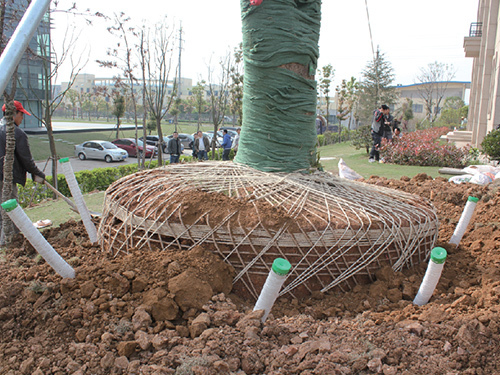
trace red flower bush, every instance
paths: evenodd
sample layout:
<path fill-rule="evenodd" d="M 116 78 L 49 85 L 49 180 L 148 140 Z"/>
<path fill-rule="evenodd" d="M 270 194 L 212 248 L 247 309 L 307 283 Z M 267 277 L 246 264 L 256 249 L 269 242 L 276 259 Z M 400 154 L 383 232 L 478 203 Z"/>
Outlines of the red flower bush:
<path fill-rule="evenodd" d="M 461 168 L 465 167 L 469 159 L 469 155 L 470 147 L 458 148 L 453 144 L 443 144 L 439 142 L 440 136 L 445 134 L 450 130 L 446 126 L 439 128 L 432 128 L 405 134 L 401 137 L 395 137 L 392 142 L 388 142 L 384 139 L 380 149 L 380 153 L 385 162 L 403 165 L 436 166 L 442 167 Z"/>

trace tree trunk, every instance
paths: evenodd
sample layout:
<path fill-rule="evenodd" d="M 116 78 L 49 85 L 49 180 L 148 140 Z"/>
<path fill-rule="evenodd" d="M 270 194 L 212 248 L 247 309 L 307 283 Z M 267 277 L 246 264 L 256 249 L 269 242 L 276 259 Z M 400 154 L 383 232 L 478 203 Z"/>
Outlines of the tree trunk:
<path fill-rule="evenodd" d="M 6 113 L 5 117 L 6 127 L 6 152 L 4 160 L 3 173 L 3 180 L 2 201 L 10 200 L 13 196 L 13 169 L 15 145 L 15 125 L 13 120 L 13 116 L 15 112 L 15 108 L 13 103 L 13 99 L 6 94 L 8 93 L 4 93 L 4 96 L 6 104 Z M 0 242 L 10 243 L 14 234 L 14 226 L 7 213 L 5 210 L 1 210 L 3 238 L 0 239 Z"/>
<path fill-rule="evenodd" d="M 163 146 L 164 142 L 163 139 L 163 135 L 161 127 L 161 118 L 157 117 L 156 120 L 156 124 L 159 140 L 160 149 L 161 149 L 158 154 L 158 166 L 163 166 Z"/>
<path fill-rule="evenodd" d="M 274 172 L 290 172 L 309 169 L 317 164 L 316 149 L 317 140 L 315 122 L 317 86 L 314 75 L 317 69 L 317 61 L 319 54 L 318 44 L 321 19 L 321 0 L 297 1 L 267 0 L 256 6 L 250 4 L 249 0 L 240 0 L 242 17 L 244 69 L 245 73 L 243 103 L 243 123 L 238 150 L 235 161 L 263 171 Z M 280 129 L 278 136 L 275 129 Z"/>
<path fill-rule="evenodd" d="M 119 136 L 120 120 L 120 119 L 121 118 L 117 117 L 116 132 L 116 137 L 118 140 Z"/>

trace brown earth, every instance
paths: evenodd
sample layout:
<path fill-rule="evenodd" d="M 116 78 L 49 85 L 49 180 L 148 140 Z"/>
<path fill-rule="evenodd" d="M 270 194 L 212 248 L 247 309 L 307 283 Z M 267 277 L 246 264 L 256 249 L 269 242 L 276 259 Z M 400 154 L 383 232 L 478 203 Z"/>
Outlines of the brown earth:
<path fill-rule="evenodd" d="M 195 248 L 190 251 L 133 251 L 127 256 L 115 258 L 89 243 L 82 223 L 69 222 L 58 228 L 47 229 L 42 232 L 59 254 L 75 268 L 77 277 L 73 280 L 60 278 L 21 236 L 4 252 L 0 253 L 0 374 L 333 374 L 500 374 L 499 342 L 500 338 L 500 191 L 498 185 L 479 186 L 470 184 L 456 185 L 442 178 L 433 180 L 425 175 L 392 181 L 374 176 L 365 182 L 403 190 L 430 199 L 436 208 L 440 221 L 438 245 L 447 248 L 449 255 L 439 285 L 430 302 L 421 308 L 412 304 L 426 268 L 425 264 L 399 274 L 387 269 L 379 270 L 375 283 L 356 286 L 352 292 L 317 294 L 303 300 L 281 297 L 265 324 L 260 323 L 260 312 L 251 312 L 254 301 L 242 300 L 230 293 L 233 270 L 205 248 Z M 469 195 L 480 198 L 471 224 L 458 248 L 447 245 Z"/>

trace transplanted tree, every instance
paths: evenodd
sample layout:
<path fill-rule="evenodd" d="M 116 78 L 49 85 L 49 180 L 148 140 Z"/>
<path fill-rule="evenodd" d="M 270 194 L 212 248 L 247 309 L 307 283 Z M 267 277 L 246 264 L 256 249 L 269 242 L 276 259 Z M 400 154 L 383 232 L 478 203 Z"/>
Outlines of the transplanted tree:
<path fill-rule="evenodd" d="M 177 87 L 169 87 L 169 79 L 171 75 L 176 76 L 176 70 L 172 71 L 173 48 L 171 47 L 173 36 L 173 28 L 169 29 L 166 22 L 158 23 L 151 29 L 143 28 L 144 42 L 144 46 L 141 50 L 142 58 L 144 62 L 144 76 L 145 96 L 150 115 L 154 117 L 160 142 L 159 149 L 163 149 L 163 132 L 161 126 L 161 121 L 170 110 L 177 92 Z M 158 164 L 163 166 L 162 153 L 158 152 Z"/>
<path fill-rule="evenodd" d="M 320 100 L 322 96 L 325 99 L 326 105 L 325 114 L 326 123 L 325 125 L 328 129 L 328 123 L 330 103 L 330 93 L 331 89 L 330 88 L 332 80 L 333 79 L 335 70 L 333 68 L 331 64 L 327 64 L 329 65 L 324 66 L 320 69 L 318 69 L 319 78 L 318 79 L 318 90 L 320 94 Z M 320 130 L 322 130 L 324 126 L 320 126 Z M 318 101 L 321 103 L 321 100 Z"/>
<path fill-rule="evenodd" d="M 397 98 L 394 85 L 394 72 L 391 64 L 385 58 L 384 54 L 377 49 L 375 58 L 368 63 L 362 74 L 362 79 L 359 86 L 359 111 L 360 119 L 366 123 L 371 122 L 372 115 L 374 110 L 383 104 L 390 105 L 395 103 Z"/>
<path fill-rule="evenodd" d="M 454 126 L 460 126 L 462 119 L 467 117 L 468 109 L 463 100 L 459 97 L 454 96 L 446 98 L 443 103 L 443 108 L 441 114 L 439 118 L 439 122 L 451 127 Z"/>
<path fill-rule="evenodd" d="M 118 93 L 117 93 L 113 101 L 114 104 L 113 109 L 113 116 L 116 117 L 116 138 L 119 138 L 119 131 L 121 123 L 120 119 L 124 116 L 125 110 L 125 100 L 124 96 Z"/>
<path fill-rule="evenodd" d="M 407 98 L 406 97 L 406 101 L 404 102 L 399 110 L 402 123 L 402 126 L 404 130 L 409 130 L 409 122 L 414 118 L 413 107 L 413 102 L 411 99 Z"/>
<path fill-rule="evenodd" d="M 194 104 L 197 114 L 198 114 L 197 131 L 199 131 L 201 127 L 201 116 L 206 105 L 207 104 L 205 98 L 205 87 L 206 83 L 203 79 L 197 83 L 197 85 L 192 88 L 192 97 L 191 97 L 194 102 Z"/>
<path fill-rule="evenodd" d="M 86 64 L 88 60 L 85 49 L 79 54 L 76 53 L 79 34 L 75 34 L 75 31 L 67 29 L 63 39 L 62 44 L 56 47 L 52 42 L 49 32 L 49 24 L 42 28 L 42 24 L 37 35 L 36 42 L 37 44 L 36 49 L 28 48 L 27 53 L 28 57 L 26 67 L 28 76 L 41 73 L 41 76 L 43 90 L 40 90 L 39 84 L 33 87 L 30 80 L 19 80 L 18 84 L 26 98 L 35 98 L 42 110 L 40 116 L 35 108 L 31 108 L 31 99 L 28 103 L 28 107 L 33 116 L 45 126 L 47 133 L 51 155 L 52 172 L 53 182 L 57 189 L 57 180 L 58 161 L 59 157 L 57 153 L 52 124 L 52 119 L 55 112 L 64 101 L 65 96 L 69 94 L 74 83 L 77 77 Z M 59 73 L 63 67 L 69 67 L 69 79 L 67 84 L 63 90 L 57 91 L 53 85 L 53 82 L 57 81 Z M 34 67 L 30 62 L 34 60 L 39 61 L 41 68 L 41 72 L 39 67 Z"/>
<path fill-rule="evenodd" d="M 275 172 L 289 172 L 316 167 L 318 162 L 316 146 L 317 138 L 315 127 L 317 94 L 317 86 L 315 78 L 319 53 L 318 44 L 321 21 L 321 0 L 281 1 L 282 0 L 264 1 L 259 5 L 254 5 L 247 0 L 240 0 L 243 35 L 244 81 L 243 112 L 243 124 L 235 161 L 262 171 Z"/>
<path fill-rule="evenodd" d="M 341 85 L 337 86 L 336 91 L 338 99 L 337 116 L 340 122 L 348 119 L 348 129 L 351 129 L 351 122 L 353 117 L 353 113 L 356 105 L 358 101 L 359 84 L 353 76 L 349 81 L 343 80 L 342 81 Z M 340 125 L 339 127 L 339 136 L 340 134 Z"/>
<path fill-rule="evenodd" d="M 178 130 L 178 116 L 181 112 L 181 105 L 182 99 L 179 97 L 175 97 L 170 107 L 169 114 L 173 117 L 174 121 L 174 131 L 177 132 Z"/>
<path fill-rule="evenodd" d="M 107 29 L 110 33 L 119 39 L 116 47 L 107 51 L 112 60 L 97 60 L 101 66 L 113 68 L 118 67 L 122 72 L 126 81 L 127 90 L 130 98 L 132 107 L 131 109 L 134 117 L 136 146 L 138 143 L 138 115 L 137 110 L 136 87 L 137 79 L 134 71 L 137 66 L 133 57 L 136 46 L 134 46 L 132 39 L 138 40 L 139 36 L 135 28 L 129 25 L 131 19 L 122 12 L 114 15 L 114 24 Z M 146 120 L 143 115 L 143 136 L 146 137 Z M 144 157 L 138 159 L 139 168 L 144 168 Z M 127 108 L 127 103 L 124 99 L 124 112 Z M 117 134 L 119 125 L 117 123 Z M 138 155 L 140 150 L 136 150 Z"/>
<path fill-rule="evenodd" d="M 209 97 L 209 103 L 211 119 L 214 127 L 214 135 L 212 138 L 212 158 L 215 158 L 215 152 L 217 136 L 217 131 L 225 116 L 229 106 L 229 94 L 228 92 L 230 84 L 230 70 L 232 65 L 231 56 L 232 55 L 228 54 L 219 61 L 218 75 L 215 74 L 213 66 L 208 65 Z"/>
<path fill-rule="evenodd" d="M 240 127 L 242 125 L 243 109 L 242 105 L 243 95 L 243 80 L 244 82 L 243 67 L 242 44 L 240 43 L 238 47 L 233 50 L 234 62 L 230 69 L 230 75 L 231 81 L 229 89 L 230 95 L 230 112 L 233 118 L 233 125 L 236 125 L 237 120 Z"/>
<path fill-rule="evenodd" d="M 448 64 L 440 63 L 436 61 L 436 62 L 428 64 L 428 66 L 420 69 L 420 73 L 417 77 L 417 82 L 422 84 L 418 86 L 418 90 L 420 97 L 424 100 L 426 112 L 426 117 L 431 125 L 435 122 L 440 112 L 440 106 L 448 87 L 448 83 L 455 77 L 455 69 L 452 64 Z"/>

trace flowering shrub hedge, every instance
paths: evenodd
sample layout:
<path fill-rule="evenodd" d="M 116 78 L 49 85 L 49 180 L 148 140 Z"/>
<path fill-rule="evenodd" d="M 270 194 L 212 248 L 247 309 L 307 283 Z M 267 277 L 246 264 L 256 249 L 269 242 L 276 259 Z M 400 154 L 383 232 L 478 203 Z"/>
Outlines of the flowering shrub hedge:
<path fill-rule="evenodd" d="M 462 168 L 466 166 L 470 157 L 470 147 L 459 148 L 452 144 L 444 144 L 439 142 L 439 137 L 449 132 L 449 128 L 445 127 L 433 128 L 407 133 L 399 138 L 394 138 L 392 142 L 388 142 L 384 139 L 380 149 L 380 153 L 385 162 L 403 165 L 436 166 L 441 167 Z"/>

